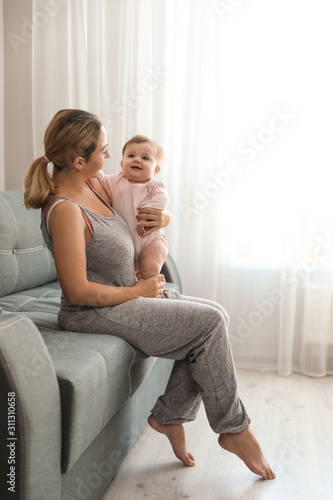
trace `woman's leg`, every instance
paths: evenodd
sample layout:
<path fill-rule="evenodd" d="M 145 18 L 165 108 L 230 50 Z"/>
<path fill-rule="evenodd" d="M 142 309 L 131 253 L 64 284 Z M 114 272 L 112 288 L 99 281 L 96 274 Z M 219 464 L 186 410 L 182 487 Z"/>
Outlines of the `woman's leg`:
<path fill-rule="evenodd" d="M 220 446 L 228 451 L 238 455 L 252 471 L 266 479 L 275 479 L 275 474 L 268 464 L 254 435 L 249 427 L 243 431 L 236 433 L 221 433 L 218 440 Z M 183 296 L 172 290 L 165 292 L 166 296 L 170 295 L 181 300 L 187 300 L 212 306 L 221 311 L 226 321 L 227 326 L 229 326 L 229 319 L 228 315 L 224 309 L 220 304 L 204 299 L 193 297 L 189 297 Z M 166 425 L 161 425 L 157 430 L 166 434 Z M 193 409 L 192 415 L 195 415 L 195 406 Z"/>
<path fill-rule="evenodd" d="M 238 432 L 248 427 L 250 420 L 238 396 L 235 371 L 227 332 L 226 315 L 223 309 L 217 304 L 181 296 L 175 292 L 167 291 L 169 299 L 139 299 L 121 304 L 112 308 L 95 309 L 97 316 L 96 327 L 100 333 L 110 333 L 122 337 L 132 345 L 148 355 L 177 360 L 166 391 L 157 402 L 153 410 L 155 417 L 162 423 L 183 423 L 196 417 L 200 396 L 203 400 L 211 427 L 216 433 L 229 432 Z"/>
<path fill-rule="evenodd" d="M 206 301 L 181 296 L 175 292 L 166 291 L 168 299 L 138 299 L 110 308 L 94 309 L 98 320 L 95 325 L 99 333 L 109 333 L 122 337 L 132 345 L 148 355 L 173 359 L 176 363 L 165 394 L 159 398 L 153 410 L 155 429 L 167 435 L 173 447 L 178 449 L 178 454 L 186 465 L 191 465 L 185 443 L 179 453 L 179 443 L 182 439 L 182 423 L 195 418 L 201 396 L 212 429 L 220 435 L 219 442 L 222 447 L 236 454 L 247 464 L 250 469 L 266 478 L 274 476 L 263 456 L 258 444 L 248 427 L 250 420 L 238 395 L 236 377 L 227 330 L 227 321 L 224 310 L 217 304 Z"/>
<path fill-rule="evenodd" d="M 185 423 L 195 420 L 202 401 L 200 390 L 190 371 L 188 359 L 175 361 L 164 395 L 159 397 L 152 412 L 159 421 L 167 423 Z"/>

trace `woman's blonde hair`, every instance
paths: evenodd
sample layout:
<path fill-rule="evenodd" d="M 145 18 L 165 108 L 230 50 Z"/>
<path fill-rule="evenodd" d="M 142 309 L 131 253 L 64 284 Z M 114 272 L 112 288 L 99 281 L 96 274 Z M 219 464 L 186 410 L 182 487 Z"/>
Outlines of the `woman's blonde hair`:
<path fill-rule="evenodd" d="M 138 144 L 147 142 L 149 144 L 155 149 L 156 153 L 155 157 L 156 157 L 157 164 L 159 164 L 159 165 L 163 162 L 164 158 L 164 152 L 161 146 L 154 140 L 142 135 L 137 135 L 133 137 L 128 141 L 127 141 L 123 148 L 122 152 L 122 156 L 124 156 L 125 151 L 128 146 L 132 144 Z"/>
<path fill-rule="evenodd" d="M 86 111 L 74 109 L 65 109 L 58 112 L 51 121 L 46 129 L 44 137 L 44 147 L 45 155 L 36 159 L 31 163 L 24 180 L 24 203 L 27 208 L 40 208 L 57 192 L 57 187 L 52 176 L 48 172 L 47 167 L 48 161 L 52 162 L 55 170 L 60 171 L 69 168 L 73 160 L 78 156 L 83 156 L 88 162 L 92 153 L 97 147 L 102 124 L 96 116 Z"/>

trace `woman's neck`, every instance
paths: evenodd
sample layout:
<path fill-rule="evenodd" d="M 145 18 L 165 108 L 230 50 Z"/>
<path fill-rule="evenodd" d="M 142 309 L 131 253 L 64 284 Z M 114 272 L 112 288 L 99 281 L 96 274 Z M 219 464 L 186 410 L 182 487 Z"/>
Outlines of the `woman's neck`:
<path fill-rule="evenodd" d="M 67 172 L 61 171 L 53 174 L 53 178 L 55 183 L 58 187 L 57 193 L 60 195 L 72 198 L 74 199 L 78 197 L 81 198 L 86 191 L 87 186 L 85 181 L 87 180 L 83 176 L 76 172 Z"/>

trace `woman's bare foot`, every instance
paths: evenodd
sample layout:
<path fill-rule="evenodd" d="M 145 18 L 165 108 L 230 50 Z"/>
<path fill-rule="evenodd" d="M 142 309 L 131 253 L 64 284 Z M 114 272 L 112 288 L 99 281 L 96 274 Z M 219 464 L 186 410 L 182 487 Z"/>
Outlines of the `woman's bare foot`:
<path fill-rule="evenodd" d="M 218 441 L 221 447 L 230 452 L 235 454 L 244 461 L 244 462 L 251 471 L 261 476 L 265 479 L 274 479 L 276 476 L 263 455 L 262 451 L 258 442 L 250 429 L 249 428 L 239 433 L 228 433 L 220 435 Z"/>
<path fill-rule="evenodd" d="M 172 446 L 174 452 L 177 458 L 183 462 L 187 466 L 195 466 L 195 460 L 192 455 L 192 454 L 187 451 L 185 439 L 185 432 L 182 424 L 162 424 L 156 420 L 156 418 L 151 414 L 148 419 L 148 423 L 154 430 L 167 436 Z"/>

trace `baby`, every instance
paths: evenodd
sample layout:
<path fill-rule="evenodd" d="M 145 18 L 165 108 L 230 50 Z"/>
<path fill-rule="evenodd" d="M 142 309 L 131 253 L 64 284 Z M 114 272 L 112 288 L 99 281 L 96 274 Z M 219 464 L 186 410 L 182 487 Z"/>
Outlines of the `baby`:
<path fill-rule="evenodd" d="M 167 257 L 167 238 L 161 229 L 145 236 L 145 229 L 138 225 L 136 217 L 140 208 L 150 207 L 157 209 L 163 209 L 167 208 L 169 200 L 165 185 L 159 180 L 153 177 L 160 171 L 160 166 L 163 161 L 163 150 L 156 142 L 144 136 L 136 135 L 125 144 L 122 153 L 121 170 L 118 174 L 106 175 L 101 169 L 97 178 L 112 201 L 112 206 L 115 210 L 127 223 L 133 236 L 135 251 L 135 265 L 139 271 L 139 277 L 147 279 L 160 273 L 161 268 Z"/>

